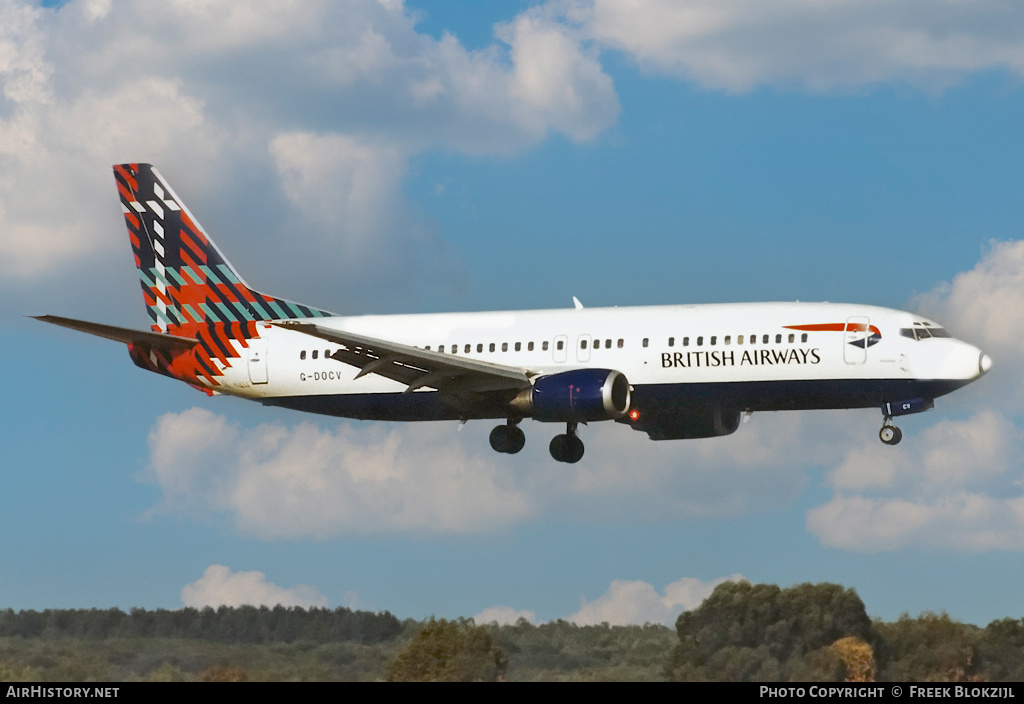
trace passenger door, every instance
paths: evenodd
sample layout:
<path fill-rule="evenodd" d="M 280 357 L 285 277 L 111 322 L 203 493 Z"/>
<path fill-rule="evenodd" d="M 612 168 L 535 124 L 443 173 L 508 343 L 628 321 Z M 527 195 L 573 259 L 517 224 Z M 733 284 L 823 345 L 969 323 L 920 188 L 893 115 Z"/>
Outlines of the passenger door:
<path fill-rule="evenodd" d="M 868 343 L 868 338 L 870 334 L 870 325 L 869 318 L 862 316 L 850 316 L 847 321 L 844 329 L 843 342 L 843 351 L 844 361 L 848 364 L 862 364 L 866 362 Z"/>

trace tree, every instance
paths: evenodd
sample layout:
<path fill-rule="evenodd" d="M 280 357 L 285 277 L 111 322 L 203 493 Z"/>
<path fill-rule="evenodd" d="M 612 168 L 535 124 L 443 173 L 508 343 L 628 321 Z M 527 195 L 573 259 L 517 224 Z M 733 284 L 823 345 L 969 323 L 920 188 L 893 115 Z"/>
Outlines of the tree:
<path fill-rule="evenodd" d="M 472 620 L 451 621 L 431 618 L 413 637 L 388 667 L 388 681 L 495 681 L 503 677 L 505 665 L 503 652 L 494 646 L 490 635 L 486 629 L 474 625 Z"/>
<path fill-rule="evenodd" d="M 978 642 L 978 653 L 985 677 L 988 681 L 1024 681 L 1024 618 L 1017 620 L 1006 618 L 991 622 L 984 630 Z"/>
<path fill-rule="evenodd" d="M 979 630 L 976 626 L 961 623 L 952 619 L 945 613 L 938 614 L 927 612 L 913 619 L 904 613 L 897 622 L 878 624 L 889 652 L 888 662 L 883 677 L 891 681 L 946 682 L 975 681 L 979 678 L 978 659 L 975 646 Z"/>
<path fill-rule="evenodd" d="M 854 636 L 849 636 L 837 640 L 832 646 L 842 663 L 845 671 L 845 681 L 854 682 L 875 682 L 876 666 L 873 650 L 869 644 Z"/>
<path fill-rule="evenodd" d="M 695 610 L 681 614 L 676 624 L 680 644 L 674 649 L 665 673 L 671 679 L 752 680 L 805 678 L 812 674 L 823 679 L 842 678 L 842 664 L 836 653 L 822 652 L 809 659 L 809 654 L 830 646 L 843 637 L 854 636 L 868 644 L 879 642 L 878 635 L 856 591 L 834 584 L 802 584 L 785 589 L 772 585 L 753 585 L 747 582 L 729 582 L 719 585 L 703 604 Z"/>

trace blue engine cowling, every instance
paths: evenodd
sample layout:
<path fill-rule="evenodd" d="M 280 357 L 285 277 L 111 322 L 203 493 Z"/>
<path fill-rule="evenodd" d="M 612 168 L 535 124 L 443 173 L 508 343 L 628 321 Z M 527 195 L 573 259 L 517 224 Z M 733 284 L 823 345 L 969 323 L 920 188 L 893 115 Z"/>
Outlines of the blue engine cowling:
<path fill-rule="evenodd" d="M 622 417 L 629 411 L 631 400 L 630 386 L 626 378 L 620 371 L 602 369 L 579 369 L 540 377 L 534 383 L 531 393 L 532 418 L 544 422 L 580 422 L 617 419 Z"/>

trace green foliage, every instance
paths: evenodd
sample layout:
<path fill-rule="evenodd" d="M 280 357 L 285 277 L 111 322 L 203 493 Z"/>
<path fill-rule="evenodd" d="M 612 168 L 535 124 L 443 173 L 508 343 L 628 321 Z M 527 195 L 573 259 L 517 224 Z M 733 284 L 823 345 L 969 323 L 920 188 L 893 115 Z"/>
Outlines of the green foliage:
<path fill-rule="evenodd" d="M 248 681 L 378 681 L 383 679 L 388 661 L 392 659 L 400 646 L 396 640 L 386 644 L 328 643 L 319 645 L 307 642 L 263 645 L 249 644 L 227 644 L 191 639 L 111 639 L 103 641 L 64 639 L 57 641 L 38 638 L 0 638 L 0 681 L 69 682 L 107 681 L 197 681 L 203 673 L 244 672 Z"/>
<path fill-rule="evenodd" d="M 173 611 L 161 609 L 150 611 L 134 608 L 128 613 L 115 609 L 20 611 L 0 610 L 0 637 L 73 638 L 91 640 L 114 638 L 192 638 L 225 643 L 290 643 L 300 638 L 317 642 L 356 642 L 365 644 L 380 643 L 396 637 L 402 630 L 402 624 L 390 612 L 374 613 L 346 609 L 284 607 L 279 605 L 273 608 L 249 606 L 195 609 L 189 608 Z"/>
<path fill-rule="evenodd" d="M 888 657 L 888 661 L 882 675 L 884 679 L 892 681 L 945 682 L 977 681 L 981 676 L 978 667 L 978 658 L 975 646 L 980 630 L 975 626 L 954 621 L 946 613 L 938 614 L 927 612 L 914 619 L 904 613 L 896 623 L 877 623 L 878 629 L 885 641 Z"/>
<path fill-rule="evenodd" d="M 986 681 L 1016 682 L 1024 681 L 1024 618 L 1017 620 L 1007 618 L 991 622 L 980 635 L 977 644 L 978 658 L 984 669 L 984 673 Z"/>
<path fill-rule="evenodd" d="M 737 681 L 775 681 L 815 679 L 842 679 L 843 669 L 833 654 L 822 651 L 842 637 L 855 636 L 868 643 L 878 642 L 878 636 L 861 600 L 854 591 L 835 584 L 802 584 L 786 589 L 771 585 L 755 585 L 745 582 L 727 582 L 718 586 L 707 600 L 695 610 L 682 613 L 675 624 L 680 643 L 673 651 L 665 671 L 667 678 L 683 680 L 703 679 Z"/>
<path fill-rule="evenodd" d="M 471 621 L 451 621 L 430 619 L 413 637 L 388 668 L 388 681 L 447 682 L 496 681 L 504 674 L 504 658 L 501 650 L 493 646 L 491 635 L 485 628 L 475 626 Z"/>
<path fill-rule="evenodd" d="M 901 681 L 1024 681 L 1024 619 L 998 619 L 983 629 L 954 621 L 946 614 L 903 615 L 897 622 L 870 622 L 856 593 L 833 584 L 804 584 L 784 590 L 772 585 L 722 584 L 700 607 L 678 618 L 675 631 L 655 623 L 641 626 L 579 626 L 561 620 L 536 626 L 522 619 L 512 626 L 476 626 L 471 620 L 422 622 L 344 609 L 229 608 L 173 611 L 67 610 L 25 611 L 0 610 L 0 682 L 193 681 L 203 678 L 245 678 L 249 681 L 375 681 L 403 678 L 395 665 L 419 648 L 418 660 L 434 662 L 417 674 L 410 663 L 403 664 L 417 677 L 489 680 L 499 676 L 518 681 L 649 681 L 666 678 L 682 680 L 824 681 L 885 679 Z"/>
<path fill-rule="evenodd" d="M 535 626 L 523 619 L 514 625 L 490 628 L 496 640 L 508 655 L 507 679 L 511 681 L 650 681 L 662 679 L 662 671 L 665 655 L 672 647 L 675 637 L 670 629 L 658 624 L 611 626 L 607 623 L 591 626 L 581 626 L 561 620 Z"/>

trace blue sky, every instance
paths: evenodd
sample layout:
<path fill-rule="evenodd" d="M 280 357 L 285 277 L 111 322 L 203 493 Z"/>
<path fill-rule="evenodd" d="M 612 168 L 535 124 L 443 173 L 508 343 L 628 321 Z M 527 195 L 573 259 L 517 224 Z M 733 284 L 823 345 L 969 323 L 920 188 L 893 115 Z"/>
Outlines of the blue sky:
<path fill-rule="evenodd" d="M 246 600 L 387 609 L 399 615 L 670 622 L 725 577 L 780 583 L 832 580 L 857 589 L 873 614 L 888 618 L 935 609 L 974 623 L 1022 613 L 1024 360 L 1016 333 L 1024 322 L 1024 143 L 1024 10 L 1001 2 L 833 0 L 811 14 L 804 2 L 491 2 L 241 2 L 209 7 L 95 0 L 52 7 L 2 0 L 0 43 L 11 47 L 0 67 L 0 350 L 3 356 L 3 490 L 0 494 L 0 607 L 165 607 Z M 856 301 L 925 312 L 992 354 L 996 367 L 986 379 L 902 423 L 906 438 L 897 449 L 879 445 L 875 411 L 758 415 L 730 438 L 655 444 L 623 427 L 589 426 L 583 463 L 557 466 L 546 454 L 550 427 L 527 423 L 527 450 L 513 458 L 489 451 L 490 423 L 398 425 L 328 420 L 201 394 L 135 368 L 119 345 L 43 326 L 23 316 L 48 312 L 138 328 L 147 324 L 109 166 L 122 161 L 155 162 L 252 286 L 346 314 L 568 307 L 573 294 L 592 306 L 759 300 Z"/>

